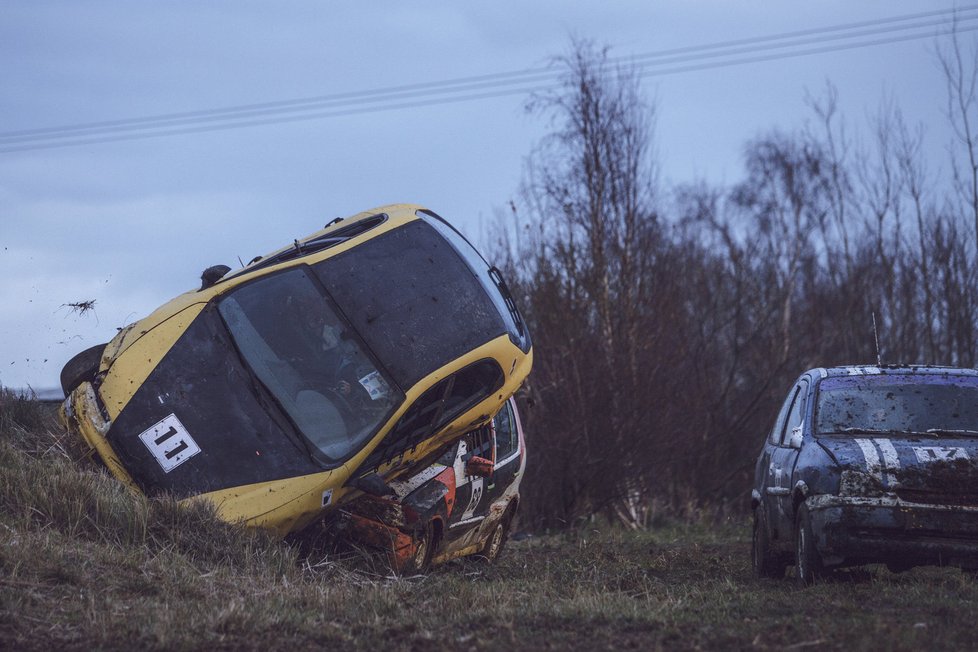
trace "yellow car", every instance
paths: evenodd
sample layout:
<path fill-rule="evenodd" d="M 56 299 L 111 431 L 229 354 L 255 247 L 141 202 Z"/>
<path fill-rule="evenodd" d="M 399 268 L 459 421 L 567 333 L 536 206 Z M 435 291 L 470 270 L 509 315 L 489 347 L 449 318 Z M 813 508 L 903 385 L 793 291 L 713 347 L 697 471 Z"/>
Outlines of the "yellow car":
<path fill-rule="evenodd" d="M 78 354 L 61 372 L 66 397 L 62 412 L 67 426 L 83 438 L 113 474 L 133 489 L 151 496 L 163 494 L 212 502 L 223 519 L 266 528 L 282 535 L 302 528 L 327 510 L 431 462 L 464 433 L 489 420 L 521 384 L 532 367 L 532 340 L 502 278 L 448 222 L 418 205 L 390 205 L 330 223 L 326 228 L 232 272 L 222 265 L 205 271 L 201 288 L 176 297 L 145 318 L 121 330 L 110 343 Z"/>

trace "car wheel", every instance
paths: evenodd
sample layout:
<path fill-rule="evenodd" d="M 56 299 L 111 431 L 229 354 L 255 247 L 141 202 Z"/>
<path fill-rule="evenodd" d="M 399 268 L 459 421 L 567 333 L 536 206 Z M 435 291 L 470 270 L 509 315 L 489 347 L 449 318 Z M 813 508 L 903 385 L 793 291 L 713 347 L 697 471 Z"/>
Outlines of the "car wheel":
<path fill-rule="evenodd" d="M 811 585 L 823 575 L 824 570 L 820 556 L 816 548 L 814 535 L 812 530 L 810 514 L 806 505 L 802 504 L 797 511 L 795 536 L 796 548 L 796 573 L 797 583 L 803 587 Z"/>
<path fill-rule="evenodd" d="M 425 574 L 429 569 L 434 550 L 433 529 L 429 521 L 417 535 L 417 544 L 413 555 L 405 566 L 404 571 L 407 574 Z"/>
<path fill-rule="evenodd" d="M 782 556 L 772 549 L 770 539 L 766 506 L 762 503 L 754 510 L 752 545 L 752 566 L 755 576 L 759 578 L 782 578 L 788 565 L 784 560 Z"/>
<path fill-rule="evenodd" d="M 62 370 L 60 376 L 61 386 L 66 396 L 83 382 L 93 380 L 99 369 L 103 352 L 108 344 L 101 344 L 89 348 L 79 353 L 69 360 Z"/>
<path fill-rule="evenodd" d="M 498 558 L 502 551 L 507 540 L 509 527 L 509 519 L 505 517 L 497 523 L 482 549 L 480 556 L 485 559 L 487 563 L 492 563 Z"/>

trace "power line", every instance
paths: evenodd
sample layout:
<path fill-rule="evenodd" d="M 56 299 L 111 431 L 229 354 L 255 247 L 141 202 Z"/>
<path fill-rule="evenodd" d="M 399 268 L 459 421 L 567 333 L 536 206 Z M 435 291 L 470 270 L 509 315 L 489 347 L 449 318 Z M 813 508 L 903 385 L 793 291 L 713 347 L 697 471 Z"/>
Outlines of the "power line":
<path fill-rule="evenodd" d="M 537 68 L 505 73 L 499 73 L 362 91 L 213 109 L 0 133 L 0 153 L 158 137 L 242 128 L 485 99 L 550 90 L 557 87 L 560 73 L 551 68 Z M 978 4 L 961 9 L 927 12 L 883 19 L 692 46 L 637 55 L 609 58 L 604 72 L 627 62 L 639 77 L 651 77 L 874 46 L 947 34 L 953 31 L 966 32 L 978 30 Z M 948 25 L 946 20 L 928 20 L 940 16 L 954 16 L 956 25 L 943 31 L 916 33 L 738 58 L 734 55 L 746 55 L 834 41 L 840 41 Z"/>
<path fill-rule="evenodd" d="M 214 117 L 230 117 L 235 114 L 272 109 L 285 109 L 322 108 L 317 105 L 349 101 L 376 101 L 415 92 L 449 92 L 455 90 L 471 90 L 473 84 L 487 82 L 491 85 L 539 81 L 541 77 L 551 78 L 554 74 L 553 68 L 529 69 L 383 88 L 293 99 L 142 117 L 0 133 L 0 139 L 5 139 L 135 125 L 146 125 L 159 122 L 168 123 L 179 119 Z M 953 10 L 941 10 L 790 32 L 672 49 L 630 56 L 622 56 L 609 59 L 609 64 L 655 62 L 654 60 L 681 54 L 701 53 L 703 57 L 721 56 L 728 53 L 708 51 L 815 35 L 837 33 L 860 28 L 905 22 L 912 20 L 957 15 L 959 19 L 971 20 L 977 17 L 964 15 L 978 9 L 978 4 Z M 890 28 L 896 30 L 918 28 L 920 23 Z M 837 40 L 863 34 L 840 34 L 832 38 Z M 769 46 L 774 48 L 788 47 L 797 43 L 782 43 Z M 925 23 L 924 26 L 939 25 L 942 21 Z"/>

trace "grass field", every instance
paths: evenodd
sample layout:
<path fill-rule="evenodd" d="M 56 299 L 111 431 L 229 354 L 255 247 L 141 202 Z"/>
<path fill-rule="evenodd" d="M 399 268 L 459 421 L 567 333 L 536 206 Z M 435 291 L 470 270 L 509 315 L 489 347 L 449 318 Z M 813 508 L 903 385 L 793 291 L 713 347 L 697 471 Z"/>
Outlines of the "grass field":
<path fill-rule="evenodd" d="M 168 501 L 150 501 L 127 495 L 113 479 L 76 460 L 77 453 L 48 413 L 31 402 L 4 395 L 0 409 L 0 649 L 453 649 L 829 649 L 973 649 L 978 579 L 953 569 L 918 569 L 898 576 L 878 567 L 844 573 L 803 591 L 787 581 L 757 581 L 750 576 L 748 520 L 671 525 L 643 533 L 599 532 L 586 529 L 512 542 L 496 566 L 457 561 L 422 577 L 394 578 L 378 562 L 354 554 L 337 558 L 217 522 L 206 509 L 185 510 Z"/>

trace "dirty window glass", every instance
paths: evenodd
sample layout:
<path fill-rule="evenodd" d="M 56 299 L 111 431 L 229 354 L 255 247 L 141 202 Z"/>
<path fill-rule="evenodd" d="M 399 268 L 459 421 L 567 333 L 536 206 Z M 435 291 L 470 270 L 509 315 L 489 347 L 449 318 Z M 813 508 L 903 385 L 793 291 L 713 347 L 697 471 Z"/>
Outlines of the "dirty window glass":
<path fill-rule="evenodd" d="M 770 434 L 769 439 L 770 443 L 776 445 L 780 444 L 780 442 L 788 412 L 792 404 L 798 388 L 795 385 L 788 394 L 783 404 Z"/>
<path fill-rule="evenodd" d="M 499 366 L 494 360 L 485 359 L 468 366 L 458 372 L 454 375 L 449 392 L 445 398 L 445 403 L 443 411 L 438 421 L 438 427 L 443 426 L 488 396 L 503 385 L 503 373 Z"/>
<path fill-rule="evenodd" d="M 937 436 L 978 434 L 978 377 L 939 374 L 882 374 L 826 378 L 819 384 L 816 419 L 817 432 L 824 435 L 857 433 L 861 430 L 868 432 L 905 432 L 928 433 Z"/>
<path fill-rule="evenodd" d="M 365 242 L 356 247 L 314 265 L 313 269 L 336 302 L 401 388 L 408 388 L 446 364 L 505 333 L 506 328 L 502 317 L 485 289 L 450 245 L 427 223 L 417 220 Z"/>
<path fill-rule="evenodd" d="M 508 291 L 504 284 L 500 287 L 501 276 L 494 277 L 492 269 L 487 262 L 468 240 L 442 218 L 429 211 L 418 211 L 419 216 L 438 231 L 445 239 L 449 241 L 462 258 L 467 262 L 495 304 L 500 316 L 505 320 L 507 330 L 519 347 L 525 351 L 529 350 L 530 342 L 521 313 L 512 301 L 512 297 L 507 297 Z"/>
<path fill-rule="evenodd" d="M 419 397 L 407 410 L 364 463 L 365 468 L 376 466 L 410 449 L 431 436 L 441 428 L 498 389 L 503 383 L 503 373 L 495 361 L 487 359 L 472 364 L 438 383 Z"/>
<path fill-rule="evenodd" d="M 787 445 L 789 439 L 794 428 L 802 425 L 803 421 L 806 404 L 808 383 L 803 381 L 798 385 L 791 409 L 787 417 L 781 439 L 782 445 Z"/>
<path fill-rule="evenodd" d="M 484 426 L 467 433 L 465 438 L 467 443 L 468 457 L 480 457 L 486 459 L 492 460 L 492 443 L 491 432 L 488 426 Z"/>
<path fill-rule="evenodd" d="M 518 445 L 518 436 L 511 404 L 507 401 L 493 420 L 496 437 L 496 458 L 497 462 L 504 460 L 516 452 Z"/>
<path fill-rule="evenodd" d="M 355 335 L 339 317 L 316 283 L 299 267 L 246 284 L 230 293 L 219 305 L 219 310 L 242 356 L 256 377 L 271 394 L 307 441 L 314 457 L 328 463 L 341 460 L 353 453 L 373 434 L 401 399 L 400 394 L 366 354 Z"/>

